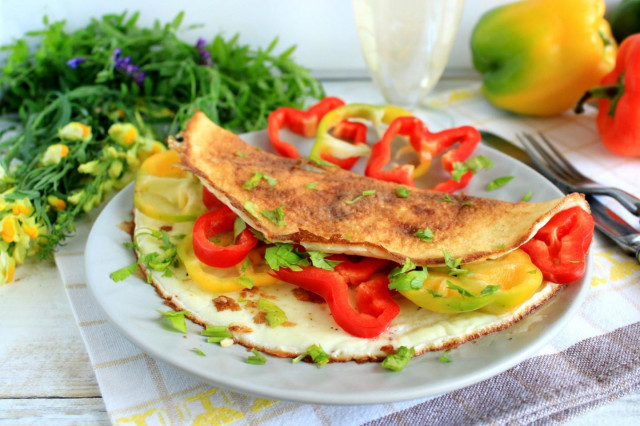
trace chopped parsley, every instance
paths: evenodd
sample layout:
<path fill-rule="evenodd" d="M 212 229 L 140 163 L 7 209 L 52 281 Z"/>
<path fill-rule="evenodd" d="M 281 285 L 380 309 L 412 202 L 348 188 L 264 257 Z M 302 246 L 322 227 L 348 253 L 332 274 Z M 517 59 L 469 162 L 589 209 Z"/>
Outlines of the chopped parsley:
<path fill-rule="evenodd" d="M 243 204 L 244 209 L 256 218 L 259 218 L 258 213 L 256 209 L 255 205 L 252 201 L 248 200 L 246 200 Z"/>
<path fill-rule="evenodd" d="M 266 249 L 265 254 L 265 260 L 271 269 L 277 271 L 281 268 L 288 268 L 294 271 L 299 271 L 301 270 L 300 266 L 309 266 L 309 261 L 294 249 L 293 244 L 281 243 L 276 243 L 275 245 Z"/>
<path fill-rule="evenodd" d="M 413 290 L 422 288 L 423 283 L 428 277 L 428 272 L 425 266 L 419 268 L 407 257 L 403 266 L 394 268 L 388 275 L 389 282 L 388 287 L 389 289 L 402 290 Z"/>
<path fill-rule="evenodd" d="M 323 269 L 332 271 L 336 268 L 334 267 L 342 262 L 338 261 L 326 259 L 330 254 L 314 251 L 308 251 L 309 259 L 313 266 Z"/>
<path fill-rule="evenodd" d="M 467 160 L 464 163 L 460 162 L 453 162 L 453 169 L 451 175 L 452 179 L 459 183 L 463 175 L 470 171 L 474 174 L 476 174 L 478 169 L 491 169 L 495 164 L 486 157 L 482 155 L 478 155 Z"/>
<path fill-rule="evenodd" d="M 505 176 L 497 178 L 489 183 L 486 189 L 488 191 L 492 191 L 501 187 L 505 185 L 509 182 L 515 177 L 513 176 Z"/>
<path fill-rule="evenodd" d="M 262 365 L 266 364 L 266 358 L 263 354 L 259 352 L 254 348 L 252 348 L 251 351 L 252 355 L 247 358 L 246 363 L 256 365 Z"/>
<path fill-rule="evenodd" d="M 193 348 L 193 353 L 194 351 L 197 355 L 202 356 L 206 356 L 206 354 L 201 350 L 197 348 Z"/>
<path fill-rule="evenodd" d="M 426 229 L 421 229 L 414 233 L 414 237 L 415 236 L 419 238 L 423 241 L 430 242 L 432 242 L 434 236 L 433 231 L 429 228 L 424 228 Z"/>
<path fill-rule="evenodd" d="M 524 195 L 521 200 L 521 201 L 525 201 L 525 202 L 530 200 L 534 192 L 530 191 Z"/>
<path fill-rule="evenodd" d="M 238 217 L 237 216 L 234 222 L 233 231 L 234 241 L 238 236 L 238 235 L 242 233 L 246 228 L 246 224 L 242 218 Z"/>
<path fill-rule="evenodd" d="M 381 364 L 382 367 L 395 372 L 400 371 L 408 364 L 411 358 L 415 353 L 414 347 L 409 348 L 402 346 L 397 349 L 396 353 L 389 355 L 385 358 Z"/>
<path fill-rule="evenodd" d="M 251 278 L 244 275 L 240 275 L 236 280 L 236 283 L 248 289 L 254 288 L 253 287 L 255 283 L 255 280 Z"/>
<path fill-rule="evenodd" d="M 279 226 L 285 226 L 284 213 L 284 206 L 280 206 L 273 210 L 260 210 L 260 214 L 275 224 Z"/>
<path fill-rule="evenodd" d="M 272 188 L 278 183 L 277 179 L 276 179 L 261 172 L 256 172 L 253 176 L 243 184 L 243 188 L 247 190 L 251 190 L 258 186 L 263 178 L 267 182 L 270 188 Z"/>
<path fill-rule="evenodd" d="M 440 298 L 444 296 L 437 291 L 432 289 L 425 289 L 435 298 Z"/>
<path fill-rule="evenodd" d="M 447 193 L 446 192 L 443 196 L 443 201 L 446 202 L 454 202 L 453 198 L 452 200 L 449 194 Z"/>
<path fill-rule="evenodd" d="M 446 266 L 449 267 L 449 275 L 457 276 L 461 275 L 465 275 L 470 274 L 468 270 L 460 268 L 462 258 L 454 258 L 448 253 L 443 249 L 442 250 Z"/>
<path fill-rule="evenodd" d="M 476 203 L 468 201 L 466 202 L 464 202 L 460 204 L 461 209 L 463 207 L 472 206 Z"/>
<path fill-rule="evenodd" d="M 446 350 L 439 359 L 440 362 L 443 363 L 451 363 L 451 361 L 448 357 L 448 355 L 450 352 L 450 350 Z"/>
<path fill-rule="evenodd" d="M 185 316 L 191 313 L 188 311 L 166 311 L 156 310 L 162 315 L 162 319 L 165 324 L 174 329 L 185 334 L 187 333 L 187 328 Z"/>
<path fill-rule="evenodd" d="M 406 187 L 402 186 L 398 186 L 400 187 L 396 187 L 396 193 L 398 197 L 404 198 L 408 198 L 410 194 L 409 190 Z"/>
<path fill-rule="evenodd" d="M 531 270 L 530 270 L 526 273 L 531 274 L 536 274 L 538 270 L 537 269 L 533 269 Z"/>
<path fill-rule="evenodd" d="M 138 253 L 142 252 L 139 246 L 138 241 L 140 237 L 150 237 L 156 239 L 160 242 L 159 248 L 161 252 L 152 252 L 139 256 L 137 262 L 122 268 L 110 274 L 110 278 L 115 282 L 119 282 L 127 278 L 132 274 L 141 266 L 146 270 L 161 272 L 163 276 L 168 277 L 172 276 L 171 266 L 177 266 L 178 261 L 177 252 L 177 247 L 171 240 L 171 236 L 167 231 L 150 229 L 145 228 L 136 234 L 132 243 L 125 243 L 126 247 L 134 248 Z M 147 272 L 147 282 L 152 283 L 152 274 Z"/>
<path fill-rule="evenodd" d="M 319 159 L 308 157 L 309 160 L 321 166 L 334 167 L 338 167 L 337 165 L 328 161 L 322 160 L 324 159 Z"/>
<path fill-rule="evenodd" d="M 237 156 L 243 158 L 247 156 L 248 154 L 249 153 L 240 152 L 242 151 L 238 151 L 234 154 Z"/>
<path fill-rule="evenodd" d="M 318 182 L 310 182 L 306 184 L 305 183 L 305 188 L 308 189 L 313 190 L 317 190 L 317 188 Z"/>
<path fill-rule="evenodd" d="M 274 303 L 266 299 L 262 298 L 258 300 L 257 307 L 266 313 L 266 319 L 270 327 L 274 328 L 278 326 L 287 321 L 287 317 L 284 311 L 280 308 Z"/>
<path fill-rule="evenodd" d="M 202 330 L 201 335 L 207 337 L 207 343 L 219 343 L 226 338 L 233 338 L 232 334 L 226 326 L 206 325 L 205 329 Z"/>
<path fill-rule="evenodd" d="M 461 296 L 466 297 L 474 298 L 475 296 L 470 292 L 462 287 L 459 286 L 454 284 L 450 281 L 446 279 L 446 284 L 447 288 L 454 290 L 456 290 Z"/>
<path fill-rule="evenodd" d="M 327 353 L 323 349 L 320 345 L 315 344 L 308 347 L 306 352 L 311 358 L 314 363 L 316 363 L 317 367 L 320 368 L 329 362 L 330 359 Z"/>
<path fill-rule="evenodd" d="M 364 190 L 361 195 L 358 196 L 352 200 L 345 201 L 345 204 L 351 205 L 361 200 L 362 198 L 375 195 L 376 191 L 374 190 Z"/>
<path fill-rule="evenodd" d="M 495 293 L 500 290 L 500 285 L 488 285 L 480 292 L 481 296 L 485 296 L 490 295 Z"/>

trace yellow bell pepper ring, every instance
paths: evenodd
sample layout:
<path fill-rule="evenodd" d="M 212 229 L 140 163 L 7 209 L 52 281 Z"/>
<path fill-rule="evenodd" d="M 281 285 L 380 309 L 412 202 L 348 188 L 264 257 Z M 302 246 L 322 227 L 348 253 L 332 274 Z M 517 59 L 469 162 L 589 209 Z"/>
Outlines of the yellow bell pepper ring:
<path fill-rule="evenodd" d="M 392 105 L 384 105 L 380 106 L 365 104 L 349 104 L 344 106 L 333 109 L 323 117 L 318 126 L 316 140 L 312 148 L 310 156 L 311 160 L 321 160 L 323 153 L 328 154 L 338 159 L 370 155 L 371 149 L 367 144 L 352 144 L 337 138 L 331 135 L 330 130 L 343 120 L 348 119 L 364 119 L 370 121 L 377 130 L 381 123 L 390 124 L 395 118 L 403 116 L 412 116 L 411 113 L 399 107 Z"/>
<path fill-rule="evenodd" d="M 484 75 L 482 91 L 489 101 L 499 107 L 516 113 L 539 116 L 555 115 L 572 108 L 584 92 L 598 83 L 614 67 L 617 48 L 608 23 L 604 18 L 605 0 L 524 0 L 499 7 L 486 13 L 475 26 L 471 40 L 472 57 L 475 68 Z"/>
<path fill-rule="evenodd" d="M 268 274 L 269 268 L 266 264 L 260 265 L 255 262 L 256 256 L 252 256 L 251 251 L 247 257 L 250 259 L 249 265 L 244 273 L 240 271 L 241 265 L 228 268 L 219 268 L 211 267 L 201 262 L 196 256 L 193 250 L 192 234 L 188 234 L 183 240 L 177 248 L 178 256 L 185 267 L 191 279 L 202 289 L 210 292 L 221 293 L 241 290 L 247 288 L 239 283 L 239 278 L 243 276 L 253 281 L 253 286 L 263 286 L 277 283 L 278 279 Z"/>
<path fill-rule="evenodd" d="M 180 162 L 179 156 L 176 151 L 169 150 L 156 153 L 147 158 L 140 167 L 140 172 L 149 175 L 161 177 L 184 178 L 188 176 L 187 172 L 174 166 Z"/>
<path fill-rule="evenodd" d="M 401 290 L 400 293 L 420 307 L 441 313 L 458 313 L 478 310 L 492 314 L 501 314 L 512 310 L 530 298 L 542 283 L 542 273 L 531 261 L 528 255 L 523 250 L 516 250 L 498 259 L 463 265 L 470 272 L 466 275 L 454 277 L 448 274 L 448 268 L 429 268 L 429 276 L 424 282 L 422 288 L 417 290 Z"/>

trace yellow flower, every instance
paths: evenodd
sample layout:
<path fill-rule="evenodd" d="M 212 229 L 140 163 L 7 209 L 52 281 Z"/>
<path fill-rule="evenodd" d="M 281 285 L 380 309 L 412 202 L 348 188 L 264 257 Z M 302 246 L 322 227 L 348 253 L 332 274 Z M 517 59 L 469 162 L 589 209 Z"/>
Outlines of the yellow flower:
<path fill-rule="evenodd" d="M 25 262 L 24 261 L 29 251 L 31 244 L 31 240 L 27 234 L 21 232 L 18 241 L 17 241 L 13 251 L 13 257 L 16 261 L 17 264 L 21 264 Z"/>
<path fill-rule="evenodd" d="M 77 170 L 81 173 L 86 174 L 95 174 L 97 171 L 99 163 L 98 160 L 94 160 L 87 162 L 80 165 Z"/>
<path fill-rule="evenodd" d="M 61 144 L 54 144 L 49 146 L 43 155 L 41 162 L 44 166 L 54 165 L 60 163 L 61 159 L 68 155 L 69 149 L 67 145 Z"/>
<path fill-rule="evenodd" d="M 12 214 L 9 214 L 4 217 L 0 223 L 0 233 L 4 241 L 8 243 L 14 242 L 18 241 L 20 237 L 18 232 L 19 230 L 19 226 L 18 221 L 16 216 Z"/>
<path fill-rule="evenodd" d="M 10 282 L 13 280 L 16 264 L 15 260 L 5 251 L 0 251 L 0 285 L 6 283 Z"/>
<path fill-rule="evenodd" d="M 117 178 L 122 173 L 123 169 L 123 163 L 119 160 L 115 160 L 110 166 L 108 170 L 108 172 L 109 176 L 113 179 Z"/>
<path fill-rule="evenodd" d="M 60 211 L 66 209 L 67 205 L 65 201 L 66 200 L 64 200 L 52 195 L 48 195 L 47 200 L 48 204 L 53 207 L 55 211 Z"/>
<path fill-rule="evenodd" d="M 60 139 L 66 140 L 73 141 L 81 140 L 85 142 L 90 140 L 92 136 L 91 127 L 79 122 L 71 122 L 59 130 L 59 135 Z"/>
<path fill-rule="evenodd" d="M 121 145 L 127 146 L 133 144 L 138 136 L 138 131 L 135 126 L 129 123 L 118 123 L 111 125 L 108 131 L 109 136 L 116 142 Z"/>
<path fill-rule="evenodd" d="M 12 213 L 17 216 L 23 215 L 28 216 L 32 214 L 34 210 L 32 205 L 28 198 L 24 198 L 14 202 L 12 206 Z"/>

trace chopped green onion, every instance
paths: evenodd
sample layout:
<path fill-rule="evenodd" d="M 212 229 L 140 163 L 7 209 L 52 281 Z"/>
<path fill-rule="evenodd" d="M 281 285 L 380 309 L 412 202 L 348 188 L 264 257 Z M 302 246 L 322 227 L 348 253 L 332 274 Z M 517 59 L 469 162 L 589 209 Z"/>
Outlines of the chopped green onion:
<path fill-rule="evenodd" d="M 329 362 L 330 359 L 327 353 L 323 349 L 320 345 L 316 345 L 314 344 L 307 348 L 307 353 L 311 358 L 314 363 L 316 363 L 317 367 L 320 368 Z"/>
<path fill-rule="evenodd" d="M 250 352 L 254 355 L 248 357 L 246 361 L 246 363 L 256 365 L 262 365 L 266 364 L 266 358 L 263 354 L 259 352 L 254 348 L 252 348 Z"/>
<path fill-rule="evenodd" d="M 450 350 L 446 350 L 442 355 L 439 360 L 442 363 L 451 363 L 451 361 L 448 357 Z"/>
<path fill-rule="evenodd" d="M 202 356 L 206 356 L 206 354 L 201 350 L 197 348 L 193 348 L 193 350 L 197 355 Z"/>
<path fill-rule="evenodd" d="M 187 333 L 187 328 L 185 316 L 191 313 L 187 311 L 165 311 L 157 310 L 162 316 L 164 323 L 168 325 L 172 328 L 185 334 Z"/>
<path fill-rule="evenodd" d="M 531 191 L 530 191 L 524 195 L 521 200 L 521 201 L 525 201 L 525 202 L 530 200 L 532 196 L 533 192 Z"/>
<path fill-rule="evenodd" d="M 254 288 L 253 287 L 255 283 L 255 280 L 251 278 L 244 275 L 240 275 L 236 280 L 237 283 L 242 286 L 248 289 Z"/>
<path fill-rule="evenodd" d="M 130 276 L 138 270 L 138 264 L 134 263 L 111 273 L 110 277 L 114 282 L 118 282 L 122 281 Z"/>

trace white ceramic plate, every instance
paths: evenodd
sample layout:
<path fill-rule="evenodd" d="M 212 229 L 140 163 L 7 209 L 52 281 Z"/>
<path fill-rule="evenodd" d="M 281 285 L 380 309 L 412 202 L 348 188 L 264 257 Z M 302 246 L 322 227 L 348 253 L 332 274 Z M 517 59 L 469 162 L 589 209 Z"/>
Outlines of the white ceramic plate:
<path fill-rule="evenodd" d="M 204 342 L 200 327 L 190 323 L 187 336 L 163 328 L 157 310 L 168 309 L 152 287 L 140 278 L 134 276 L 116 284 L 109 277 L 110 273 L 136 261 L 132 251 L 122 245 L 131 238 L 117 227 L 124 221 L 131 220 L 133 190 L 130 184 L 106 206 L 94 225 L 88 240 L 85 258 L 88 284 L 98 303 L 111 321 L 127 338 L 151 356 L 168 363 L 194 377 L 210 384 L 269 398 L 321 404 L 365 404 L 390 402 L 430 396 L 455 390 L 478 382 L 500 373 L 533 355 L 561 330 L 578 309 L 586 294 L 591 273 L 592 255 L 587 258 L 587 273 L 582 279 L 563 290 L 544 307 L 511 328 L 463 345 L 449 354 L 452 363 L 444 364 L 438 361 L 442 353 L 428 353 L 411 361 L 403 371 L 396 373 L 385 370 L 378 363 L 358 364 L 353 362 L 330 364 L 321 368 L 305 363 L 291 364 L 291 360 L 269 356 L 265 366 L 246 364 L 247 350 L 239 344 L 226 348 Z M 466 191 L 474 195 L 516 201 L 530 190 L 534 191 L 532 202 L 561 197 L 560 191 L 535 171 L 490 148 L 480 145 L 475 153 L 487 155 L 495 164 L 492 170 L 479 172 Z M 485 192 L 486 184 L 497 177 L 507 175 L 516 176 L 508 185 L 491 192 Z M 247 142 L 269 149 L 266 132 L 256 132 L 242 136 Z M 195 354 L 193 348 L 200 348 L 207 356 L 203 357 Z M 310 147 L 308 141 L 301 151 Z"/>

